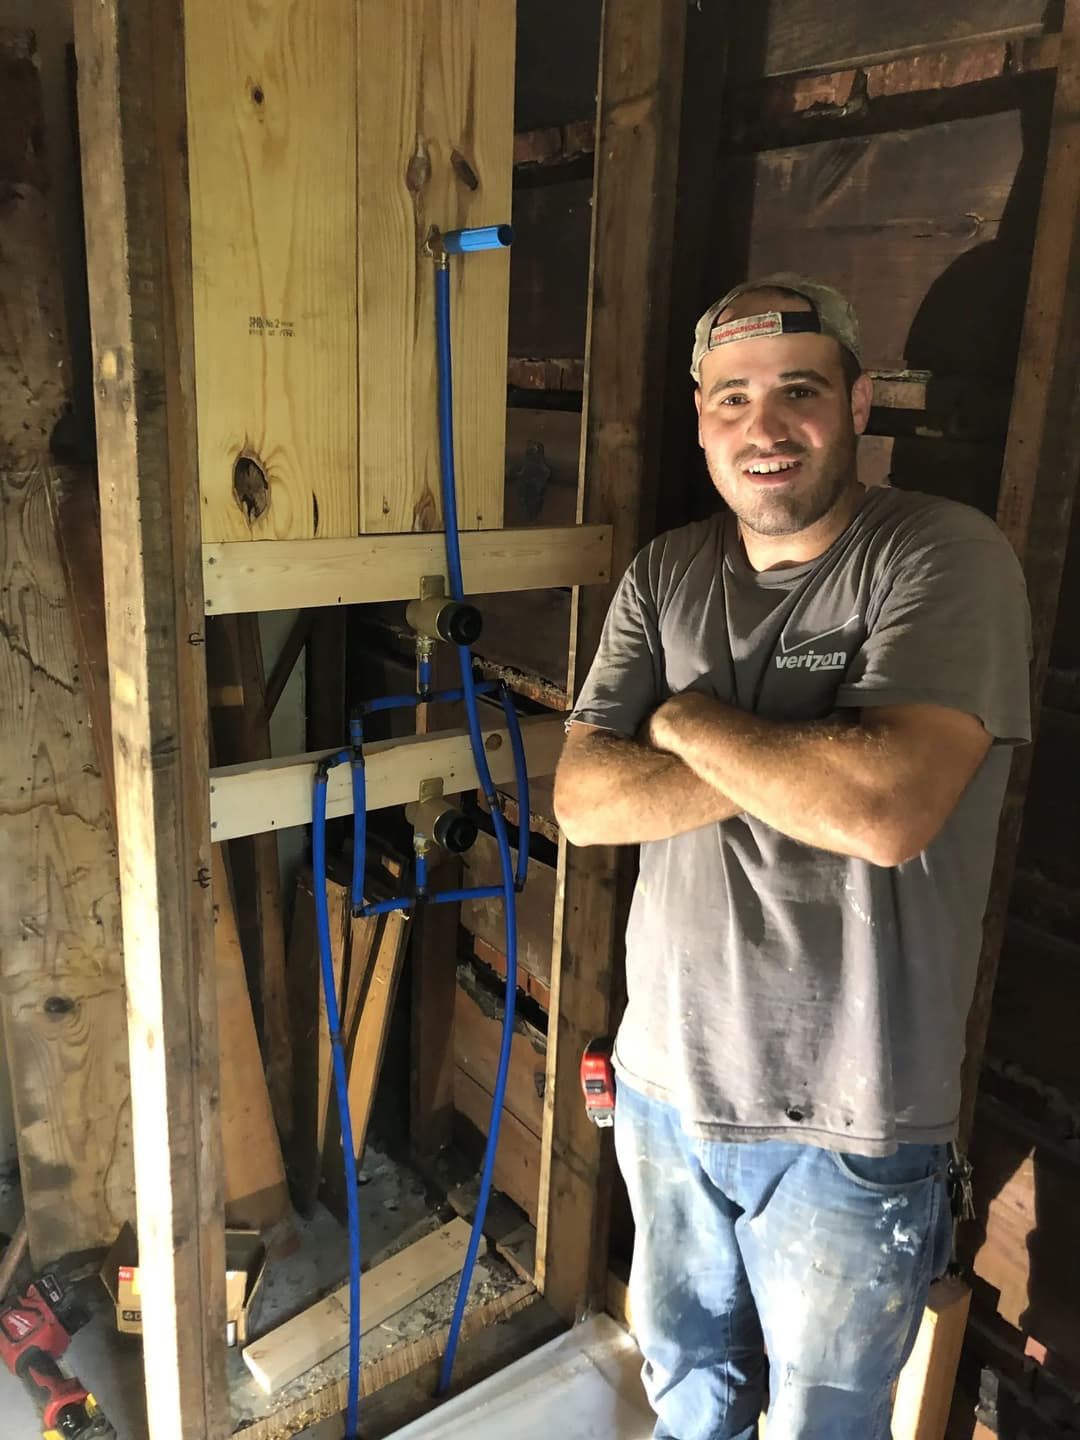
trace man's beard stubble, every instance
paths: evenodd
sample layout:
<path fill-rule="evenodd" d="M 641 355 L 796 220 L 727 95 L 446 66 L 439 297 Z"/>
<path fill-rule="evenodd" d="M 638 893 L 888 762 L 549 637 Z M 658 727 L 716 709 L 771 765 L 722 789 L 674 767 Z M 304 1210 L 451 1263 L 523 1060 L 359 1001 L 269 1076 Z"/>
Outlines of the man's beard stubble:
<path fill-rule="evenodd" d="M 741 452 L 734 464 L 740 478 L 735 485 L 729 484 L 721 468 L 706 454 L 707 467 L 715 488 L 743 526 L 764 538 L 796 534 L 811 527 L 827 515 L 856 480 L 856 436 L 841 436 L 830 449 L 820 453 L 818 475 L 809 482 L 801 472 L 789 489 L 774 491 L 765 486 L 755 492 L 744 480 L 742 469 L 759 457 L 756 452 Z M 801 447 L 780 445 L 770 450 L 770 458 L 804 459 L 808 452 Z"/>

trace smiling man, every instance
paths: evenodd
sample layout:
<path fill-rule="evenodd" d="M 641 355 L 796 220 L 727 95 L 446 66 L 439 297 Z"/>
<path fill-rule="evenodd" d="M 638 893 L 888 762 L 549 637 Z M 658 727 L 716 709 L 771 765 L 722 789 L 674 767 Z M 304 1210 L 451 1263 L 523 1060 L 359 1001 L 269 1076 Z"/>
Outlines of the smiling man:
<path fill-rule="evenodd" d="M 698 322 L 692 360 L 700 440 L 724 513 L 659 537 L 637 557 L 615 594 L 598 652 L 571 720 L 554 792 L 559 821 L 572 844 L 641 844 L 640 872 L 627 933 L 628 1006 L 617 1037 L 616 1147 L 637 1222 L 630 1296 L 648 1392 L 665 1440 L 746 1440 L 756 1435 L 769 1353 L 769 1440 L 886 1440 L 893 1384 L 912 1346 L 931 1280 L 947 1265 L 952 1230 L 946 1180 L 959 1109 L 959 1075 L 997 829 L 1013 745 L 1028 739 L 1028 611 L 1021 571 L 1001 533 L 981 513 L 938 497 L 859 485 L 855 451 L 872 403 L 853 310 L 835 290 L 804 277 L 777 274 L 730 291 Z"/>

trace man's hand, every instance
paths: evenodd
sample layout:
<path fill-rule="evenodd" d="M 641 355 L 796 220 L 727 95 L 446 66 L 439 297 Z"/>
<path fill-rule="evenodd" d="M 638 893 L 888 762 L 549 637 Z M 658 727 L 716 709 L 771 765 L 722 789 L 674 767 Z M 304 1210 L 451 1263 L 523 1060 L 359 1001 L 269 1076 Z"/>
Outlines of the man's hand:
<path fill-rule="evenodd" d="M 720 722 L 725 706 L 698 691 L 685 691 L 663 703 L 649 718 L 644 729 L 644 738 L 654 749 L 671 754 L 678 754 L 678 738 L 682 721 L 705 715 Z"/>
<path fill-rule="evenodd" d="M 644 726 L 638 740 L 582 723 L 572 724 L 556 774 L 554 797 L 556 816 L 568 840 L 575 845 L 632 844 L 670 838 L 731 818 L 739 810 L 674 755 L 662 753 L 644 741 Z"/>

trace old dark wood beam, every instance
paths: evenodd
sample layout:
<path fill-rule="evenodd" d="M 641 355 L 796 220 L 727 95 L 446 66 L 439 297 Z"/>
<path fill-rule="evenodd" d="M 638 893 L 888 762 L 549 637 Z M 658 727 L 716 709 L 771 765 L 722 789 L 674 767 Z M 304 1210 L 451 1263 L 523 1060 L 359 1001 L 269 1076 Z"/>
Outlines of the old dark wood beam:
<path fill-rule="evenodd" d="M 846 67 L 879 64 L 952 46 L 999 39 L 1016 39 L 1043 34 L 1048 7 L 1043 0 L 982 0 L 975 6 L 964 0 L 911 0 L 904 6 L 870 4 L 863 0 L 836 0 L 825 6 L 817 0 L 787 0 L 781 5 L 739 7 L 732 12 L 730 53 L 732 70 L 741 78 L 836 70 Z"/>
<path fill-rule="evenodd" d="M 146 1373 L 151 1378 L 150 1435 L 178 1440 L 219 1440 L 228 1433 L 224 1359 L 224 1231 L 209 813 L 208 748 L 194 390 L 183 8 L 179 0 L 75 0 L 75 23 L 99 469 L 106 478 L 101 510 L 124 941 Z"/>
<path fill-rule="evenodd" d="M 1033 722 L 1037 727 L 1080 466 L 1080 0 L 1066 0 L 1050 142 L 999 497 L 998 520 L 1024 565 L 1031 604 L 1034 653 L 1032 671 Z M 968 1029 L 961 1135 L 970 1136 L 1030 772 L 1033 746 L 1017 751 L 999 830 L 997 854 L 984 927 L 984 943 Z"/>
<path fill-rule="evenodd" d="M 614 525 L 613 577 L 622 575 L 650 523 L 658 469 L 680 118 L 687 16 L 685 7 L 660 0 L 605 0 L 602 27 L 592 239 L 589 336 L 584 415 L 583 500 L 585 519 L 604 518 Z M 603 1305 L 612 1154 L 581 1105 L 577 1069 L 586 1040 L 609 1031 L 616 958 L 621 950 L 633 860 L 611 848 L 576 849 L 560 844 L 544 1124 L 537 1234 L 537 1280 L 554 1309 L 572 1321 L 590 1304 Z M 569 689 L 576 689 L 594 652 L 613 589 L 594 585 L 577 592 Z"/>
<path fill-rule="evenodd" d="M 745 82 L 730 93 L 725 104 L 729 142 L 734 151 L 779 148 L 843 136 L 865 135 L 1015 107 L 1033 83 L 1051 80 L 1059 57 L 1060 35 L 1050 34 L 1023 38 L 984 40 L 865 65 L 852 65 L 821 73 L 777 75 Z"/>

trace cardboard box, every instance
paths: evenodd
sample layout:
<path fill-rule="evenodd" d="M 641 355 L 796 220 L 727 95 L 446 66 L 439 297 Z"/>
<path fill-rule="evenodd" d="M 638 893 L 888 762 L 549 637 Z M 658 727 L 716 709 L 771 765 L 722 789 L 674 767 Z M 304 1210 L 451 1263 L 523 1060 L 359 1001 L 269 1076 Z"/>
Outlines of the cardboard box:
<path fill-rule="evenodd" d="M 226 1343 L 230 1346 L 243 1346 L 247 1343 L 249 1316 L 265 1270 L 266 1250 L 258 1232 L 226 1230 Z M 131 1225 L 125 1223 L 99 1272 L 115 1306 L 117 1327 L 121 1333 L 142 1335 L 142 1296 L 137 1237 Z"/>

